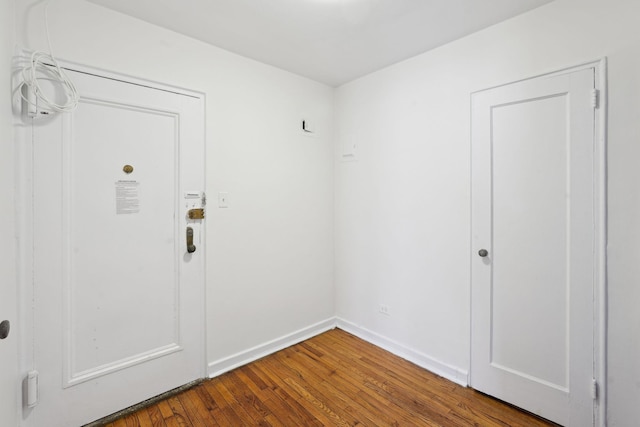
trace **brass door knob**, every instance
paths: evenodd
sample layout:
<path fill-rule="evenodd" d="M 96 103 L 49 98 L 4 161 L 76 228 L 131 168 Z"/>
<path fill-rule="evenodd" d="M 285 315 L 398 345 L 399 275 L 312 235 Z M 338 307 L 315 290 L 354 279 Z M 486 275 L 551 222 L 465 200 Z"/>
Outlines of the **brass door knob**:
<path fill-rule="evenodd" d="M 193 231 L 192 227 L 188 227 L 187 226 L 186 233 L 187 253 L 192 253 L 196 251 L 196 247 L 193 243 Z"/>

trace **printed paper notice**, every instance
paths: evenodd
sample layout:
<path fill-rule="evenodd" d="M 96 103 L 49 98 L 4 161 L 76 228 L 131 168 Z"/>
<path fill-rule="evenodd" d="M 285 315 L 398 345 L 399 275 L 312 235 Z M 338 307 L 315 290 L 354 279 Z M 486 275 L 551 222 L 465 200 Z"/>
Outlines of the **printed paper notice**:
<path fill-rule="evenodd" d="M 139 213 L 140 208 L 139 187 L 139 182 L 135 181 L 118 181 L 115 183 L 116 195 L 116 214 L 132 214 Z"/>

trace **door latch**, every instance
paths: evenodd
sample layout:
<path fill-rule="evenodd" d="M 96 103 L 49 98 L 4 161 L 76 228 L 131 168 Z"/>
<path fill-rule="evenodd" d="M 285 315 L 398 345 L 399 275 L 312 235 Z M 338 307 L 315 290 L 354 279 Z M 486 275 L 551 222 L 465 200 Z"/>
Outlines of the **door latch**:
<path fill-rule="evenodd" d="M 205 210 L 202 208 L 196 208 L 194 209 L 190 209 L 188 212 L 188 218 L 191 219 L 204 219 L 205 215 Z"/>
<path fill-rule="evenodd" d="M 187 253 L 192 253 L 196 251 L 196 247 L 193 243 L 193 228 L 191 227 L 187 227 L 186 232 L 186 233 Z"/>

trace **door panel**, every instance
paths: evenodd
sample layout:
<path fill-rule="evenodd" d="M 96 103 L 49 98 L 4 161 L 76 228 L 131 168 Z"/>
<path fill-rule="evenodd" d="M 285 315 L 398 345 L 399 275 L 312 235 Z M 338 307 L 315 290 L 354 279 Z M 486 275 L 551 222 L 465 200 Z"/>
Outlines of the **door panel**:
<path fill-rule="evenodd" d="M 594 111 L 590 98 L 594 83 L 594 69 L 580 71 L 530 80 L 474 94 L 473 98 L 472 175 L 472 240 L 474 251 L 488 249 L 488 257 L 472 256 L 472 356 L 471 383 L 473 387 L 564 425 L 584 426 L 593 424 L 593 402 L 589 391 L 593 375 L 593 301 L 594 271 Z"/>
<path fill-rule="evenodd" d="M 63 197 L 63 219 L 67 220 L 63 231 L 65 264 L 69 266 L 68 277 L 63 283 L 66 304 L 63 308 L 66 323 L 65 364 L 68 368 L 67 384 L 84 381 L 145 359 L 157 357 L 180 349 L 179 324 L 179 243 L 174 214 L 178 209 L 177 157 L 179 141 L 176 131 L 179 120 L 178 114 L 84 98 L 76 114 L 67 117 L 64 143 L 63 174 L 69 190 Z M 122 187 L 127 188 L 129 204 L 137 202 L 137 209 L 123 209 Z M 129 320 L 119 324 L 113 322 L 113 313 Z M 129 174 L 122 172 L 126 163 L 135 169 Z M 86 197 L 98 193 L 107 197 Z M 115 275 L 104 274 L 110 270 L 117 271 Z"/>
<path fill-rule="evenodd" d="M 201 199 L 184 198 L 187 192 L 204 191 L 204 141 L 203 106 L 201 98 L 77 72 L 69 72 L 82 97 L 77 111 L 34 122 L 33 135 L 34 306 L 34 368 L 39 371 L 40 397 L 38 405 L 24 414 L 29 426 L 63 426 L 84 424 L 204 376 L 204 305 L 203 220 L 188 220 L 187 209 L 202 206 Z M 185 233 L 188 225 L 195 230 L 196 253 L 187 253 Z"/>
<path fill-rule="evenodd" d="M 570 148 L 566 136 L 568 94 L 533 100 L 494 108 L 492 120 L 494 161 L 493 168 L 493 295 L 492 348 L 492 365 L 565 389 L 568 385 L 566 339 L 569 327 L 566 323 L 568 313 L 567 298 L 568 288 L 567 273 L 568 235 L 567 161 Z M 543 348 L 545 357 L 537 356 Z"/>

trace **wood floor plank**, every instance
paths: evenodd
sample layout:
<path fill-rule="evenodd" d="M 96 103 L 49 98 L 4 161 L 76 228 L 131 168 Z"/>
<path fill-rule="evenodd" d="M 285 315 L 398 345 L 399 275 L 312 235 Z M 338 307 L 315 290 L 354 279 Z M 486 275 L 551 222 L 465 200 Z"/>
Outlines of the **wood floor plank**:
<path fill-rule="evenodd" d="M 198 409 L 199 399 L 195 400 L 191 398 L 192 394 L 189 393 L 193 390 L 189 390 L 176 396 L 181 405 L 184 410 L 187 417 L 190 422 L 190 425 L 194 427 L 208 427 L 212 425 L 210 419 L 209 421 L 210 416 L 205 419 L 205 416 L 208 415 L 208 411 L 204 411 L 202 415 Z"/>
<path fill-rule="evenodd" d="M 344 362 L 346 367 L 355 362 L 365 375 L 373 375 L 377 371 L 384 373 L 386 380 L 389 384 L 386 391 L 390 391 L 392 386 L 402 387 L 408 390 L 414 390 L 429 398 L 429 408 L 423 409 L 407 407 L 403 407 L 409 411 L 421 413 L 439 405 L 440 413 L 429 414 L 430 418 L 451 425 L 466 425 L 465 421 L 460 420 L 461 415 L 472 421 L 479 422 L 483 425 L 501 425 L 496 423 L 489 418 L 473 415 L 473 411 L 466 406 L 460 407 L 460 399 L 450 392 L 458 386 L 427 371 L 421 370 L 409 362 L 395 356 L 391 357 L 383 350 L 375 348 L 370 351 L 364 356 Z M 331 344 L 333 351 L 345 358 L 353 357 L 352 347 L 360 348 L 368 344 L 356 341 L 360 340 L 349 335 L 350 346 L 338 340 L 332 340 Z M 442 419 L 442 414 L 449 412 L 445 410 L 449 406 L 457 408 L 455 414 Z M 439 385 L 445 385 L 445 390 L 437 389 Z M 387 366 L 381 366 L 378 362 L 385 362 Z M 420 377 L 420 382 L 414 379 Z"/>
<path fill-rule="evenodd" d="M 495 427 L 549 427 L 553 424 L 483 394 L 449 381 L 341 330 L 335 329 L 195 386 L 184 392 L 124 417 L 111 424 L 115 427 L 218 427 L 261 426 L 265 427 L 332 426 L 348 427 L 365 426 L 463 427 L 470 426 Z"/>
<path fill-rule="evenodd" d="M 222 416 L 228 423 L 228 425 L 233 426 L 250 425 L 251 421 L 247 414 L 239 407 L 234 409 L 232 398 L 230 403 L 220 391 L 220 385 L 219 378 L 214 379 L 204 383 L 204 387 L 219 407 Z M 225 389 L 225 395 L 227 393 Z"/>
<path fill-rule="evenodd" d="M 152 421 L 154 427 L 183 427 L 185 423 L 180 424 L 168 399 L 166 399 L 150 406 L 146 408 L 149 417 Z"/>
<path fill-rule="evenodd" d="M 407 402 L 420 402 L 414 399 L 411 391 L 405 399 L 398 399 L 394 393 L 396 389 L 389 381 L 378 373 L 370 369 L 364 364 L 360 362 L 360 358 L 355 358 L 348 363 L 338 359 L 338 364 L 343 368 L 358 381 L 359 381 L 364 390 L 369 390 L 380 395 L 384 401 L 389 402 L 400 408 L 405 413 L 410 414 L 413 423 L 423 423 L 427 424 L 433 422 L 438 423 L 448 421 L 442 417 L 442 412 L 446 412 L 447 408 L 443 408 L 440 412 L 436 411 L 432 411 L 432 408 L 424 408 L 420 411 L 412 405 L 408 405 Z M 435 406 L 436 402 L 429 402 L 431 407 Z M 428 417 L 424 418 L 425 412 L 429 412 Z M 415 419 L 420 417 L 420 420 Z M 348 356 L 353 357 L 353 355 Z"/>
<path fill-rule="evenodd" d="M 168 398 L 168 403 L 172 410 L 173 414 L 173 418 L 179 427 L 193 427 L 189 420 L 189 418 L 177 395 L 172 397 Z"/>
<path fill-rule="evenodd" d="M 278 385 L 275 389 L 280 396 L 290 400 L 291 402 L 295 402 L 302 407 L 321 423 L 321 425 L 336 425 L 331 419 L 328 413 L 317 404 L 315 404 L 311 396 L 308 392 L 303 390 L 301 395 L 299 388 L 295 387 L 295 383 L 286 372 L 277 374 L 276 372 L 281 372 L 282 366 L 279 370 L 276 365 L 276 371 L 272 371 L 270 364 L 272 358 L 266 358 L 261 361 L 260 369 L 264 372 Z"/>
<path fill-rule="evenodd" d="M 142 409 L 137 411 L 131 416 L 136 418 L 140 427 L 154 427 L 151 419 L 146 409 Z"/>
<path fill-rule="evenodd" d="M 335 382 L 341 388 L 347 391 L 358 398 L 354 399 L 372 414 L 377 414 L 379 423 L 385 425 L 410 425 L 415 424 L 415 420 L 410 419 L 411 417 L 401 408 L 386 399 L 382 399 L 371 387 L 366 387 L 366 383 L 361 376 L 350 372 L 345 372 L 339 365 L 339 360 L 334 358 L 334 370 L 331 376 L 331 382 Z M 327 354 L 324 361 L 333 356 Z"/>
<path fill-rule="evenodd" d="M 271 414 L 270 412 L 260 400 L 258 396 L 256 396 L 246 384 L 241 381 L 236 372 L 231 372 L 227 375 L 223 375 L 220 379 L 221 382 L 233 397 L 235 400 L 253 420 L 255 425 L 266 425 L 270 424 L 264 419 Z"/>
<path fill-rule="evenodd" d="M 165 400 L 158 403 L 157 406 L 164 420 L 166 420 L 173 417 L 173 411 L 170 405 L 169 404 L 168 400 Z"/>
<path fill-rule="evenodd" d="M 353 411 L 349 406 L 355 402 L 338 389 L 327 383 L 324 379 L 326 375 L 324 371 L 316 372 L 320 367 L 315 364 L 307 364 L 295 362 L 296 351 L 290 348 L 284 350 L 278 354 L 278 358 L 275 359 L 305 382 L 303 386 L 307 393 L 302 395 L 308 400 L 310 395 L 314 397 L 313 403 L 317 405 L 334 419 L 341 423 L 346 423 L 353 426 L 362 424 L 361 420 L 359 420 L 357 411 Z M 309 386 L 313 383 L 313 387 Z"/>
<path fill-rule="evenodd" d="M 205 384 L 200 384 L 193 389 L 204 406 L 217 424 L 222 427 L 226 427 L 232 425 L 223 413 L 220 407 L 211 396 L 206 389 Z"/>
<path fill-rule="evenodd" d="M 246 366 L 243 366 L 233 371 L 240 381 L 256 396 L 262 396 L 265 394 L 264 390 L 268 388 L 261 379 L 252 371 Z"/>
<path fill-rule="evenodd" d="M 296 369 L 297 371 L 306 373 L 306 378 L 317 384 L 317 388 L 326 396 L 330 396 L 334 399 L 338 400 L 342 408 L 356 420 L 355 425 L 361 424 L 368 425 L 376 424 L 376 420 L 372 419 L 369 410 L 365 407 L 361 401 L 352 399 L 354 395 L 359 389 L 343 384 L 336 376 L 336 370 L 320 361 L 320 358 L 310 356 L 300 349 L 294 348 L 282 353 L 288 355 L 289 362 L 292 368 Z"/>
<path fill-rule="evenodd" d="M 293 425 L 316 426 L 322 426 L 321 421 L 316 418 L 285 389 L 274 385 L 262 391 L 263 395 L 267 396 L 266 405 L 270 407 L 272 413 L 278 415 L 283 419 L 290 419 Z M 252 364 L 249 368 L 260 376 L 266 376 L 258 363 Z"/>
<path fill-rule="evenodd" d="M 167 427 L 163 417 L 158 405 L 152 405 L 146 408 L 146 410 L 151 421 L 153 427 Z"/>

